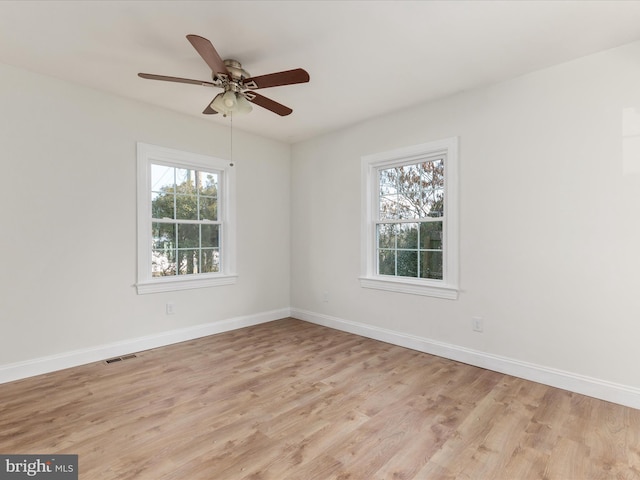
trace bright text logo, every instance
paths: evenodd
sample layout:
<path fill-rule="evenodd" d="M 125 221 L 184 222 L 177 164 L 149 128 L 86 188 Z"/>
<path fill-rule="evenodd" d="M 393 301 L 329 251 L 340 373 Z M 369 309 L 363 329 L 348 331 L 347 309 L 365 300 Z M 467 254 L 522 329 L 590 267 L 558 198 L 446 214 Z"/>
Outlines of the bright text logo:
<path fill-rule="evenodd" d="M 38 479 L 45 480 L 78 480 L 78 455 L 0 455 L 0 480 Z"/>

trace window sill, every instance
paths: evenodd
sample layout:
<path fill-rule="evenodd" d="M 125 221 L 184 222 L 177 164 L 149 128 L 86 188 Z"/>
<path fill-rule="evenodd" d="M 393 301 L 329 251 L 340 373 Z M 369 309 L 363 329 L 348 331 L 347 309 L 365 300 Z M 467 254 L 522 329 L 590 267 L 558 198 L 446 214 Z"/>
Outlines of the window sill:
<path fill-rule="evenodd" d="M 140 282 L 136 284 L 137 294 L 145 294 L 184 290 L 235 284 L 237 280 L 237 275 L 221 275 L 202 278 L 178 277 L 160 278 L 144 282 Z"/>
<path fill-rule="evenodd" d="M 458 299 L 458 289 L 448 285 L 442 285 L 404 278 L 391 277 L 385 278 L 379 277 L 360 277 L 360 285 L 364 288 L 369 288 L 409 294 L 427 296 L 452 300 Z"/>

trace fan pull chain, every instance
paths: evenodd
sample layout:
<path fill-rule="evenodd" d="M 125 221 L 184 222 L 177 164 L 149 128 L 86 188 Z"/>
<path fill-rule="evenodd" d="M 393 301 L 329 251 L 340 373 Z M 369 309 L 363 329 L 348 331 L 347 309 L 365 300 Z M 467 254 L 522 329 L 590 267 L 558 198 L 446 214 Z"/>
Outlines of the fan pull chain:
<path fill-rule="evenodd" d="M 233 113 L 231 112 L 229 113 L 230 119 L 230 164 L 228 164 L 232 167 L 234 166 L 233 157 Z"/>

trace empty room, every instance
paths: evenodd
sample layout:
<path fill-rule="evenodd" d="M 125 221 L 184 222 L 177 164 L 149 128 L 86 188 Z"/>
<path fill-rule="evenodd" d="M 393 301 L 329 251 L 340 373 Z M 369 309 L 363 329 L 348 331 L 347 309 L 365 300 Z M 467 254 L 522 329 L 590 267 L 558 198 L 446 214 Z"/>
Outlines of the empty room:
<path fill-rule="evenodd" d="M 0 317 L 0 479 L 115 480 L 404 480 L 456 479 L 527 480 L 640 479 L 640 1 L 4 1 L 0 2 L 0 159 L 2 166 Z"/>

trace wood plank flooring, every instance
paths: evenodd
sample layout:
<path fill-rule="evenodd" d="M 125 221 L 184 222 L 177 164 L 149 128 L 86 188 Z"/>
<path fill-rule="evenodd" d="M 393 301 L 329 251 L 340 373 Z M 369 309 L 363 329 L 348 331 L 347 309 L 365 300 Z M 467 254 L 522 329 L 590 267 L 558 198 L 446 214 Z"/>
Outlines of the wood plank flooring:
<path fill-rule="evenodd" d="M 525 480 L 640 479 L 640 411 L 297 320 L 286 319 L 139 353 L 137 358 L 110 364 L 97 363 L 0 385 L 0 453 L 79 454 L 80 480 L 397 480 L 456 479 Z"/>

